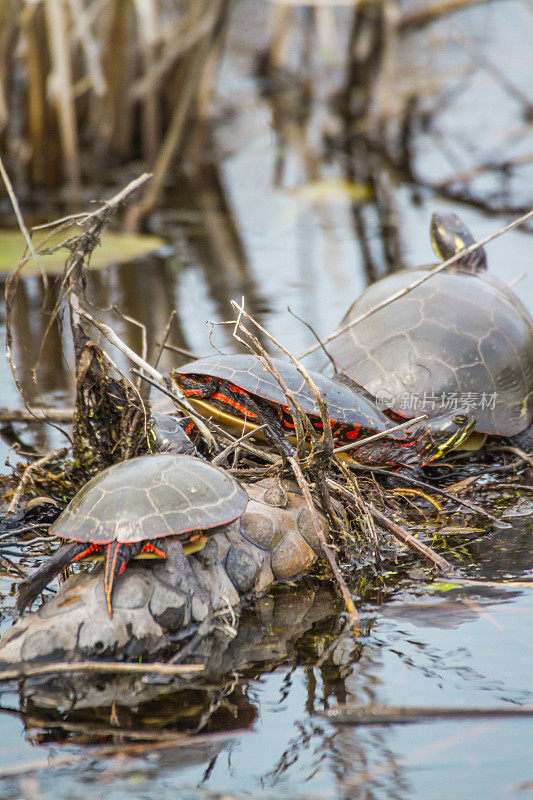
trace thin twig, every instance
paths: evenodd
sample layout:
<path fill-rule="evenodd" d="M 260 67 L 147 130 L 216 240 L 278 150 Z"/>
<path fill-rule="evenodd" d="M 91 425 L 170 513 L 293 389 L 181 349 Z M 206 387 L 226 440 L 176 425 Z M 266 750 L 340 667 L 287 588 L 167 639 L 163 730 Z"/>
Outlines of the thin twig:
<path fill-rule="evenodd" d="M 425 414 L 394 426 L 386 430 L 361 440 L 333 449 L 335 454 L 359 447 L 365 444 L 388 437 L 390 433 L 407 428 L 411 425 L 426 419 L 428 415 Z"/>
<path fill-rule="evenodd" d="M 30 251 L 33 258 L 39 266 L 46 289 L 47 283 L 46 273 L 42 262 L 36 250 L 23 218 L 18 201 L 11 182 L 1 157 L 0 158 L 0 175 L 3 181 L 16 217 L 19 228 Z"/>
<path fill-rule="evenodd" d="M 521 225 L 528 220 L 533 217 L 533 208 L 525 214 L 503 228 L 481 240 L 474 243 L 468 247 L 461 250 L 449 259 L 438 265 L 421 277 L 413 281 L 407 286 L 391 295 L 372 308 L 357 317 L 322 340 L 321 344 L 316 344 L 310 347 L 296 358 L 301 359 L 309 355 L 350 329 L 354 326 L 408 293 L 420 285 L 456 262 L 511 230 Z"/>
<path fill-rule="evenodd" d="M 356 626 L 358 631 L 358 615 L 356 610 L 347 585 L 340 571 L 333 553 L 324 533 L 321 522 L 316 509 L 308 486 L 306 482 L 299 464 L 294 457 L 289 457 L 292 468 L 307 505 L 313 525 L 334 576 L 340 588 L 346 607 Z"/>
<path fill-rule="evenodd" d="M 170 314 L 168 319 L 167 324 L 163 333 L 162 341 L 156 343 L 159 348 L 154 361 L 154 368 L 157 369 L 163 352 L 166 347 L 166 343 L 169 335 L 172 324 L 176 316 L 176 310 L 172 310 Z"/>
<path fill-rule="evenodd" d="M 170 344 L 164 342 L 156 341 L 156 345 L 164 349 L 172 351 L 185 356 L 193 360 L 197 360 L 202 357 L 185 348 Z"/>
<path fill-rule="evenodd" d="M 429 547 L 421 542 L 401 526 L 391 520 L 371 504 L 367 504 L 367 509 L 376 521 L 387 528 L 392 534 L 402 542 L 440 568 L 446 571 L 451 570 L 451 565 L 442 557 Z M 344 500 L 353 504 L 356 500 L 352 493 L 348 489 L 337 482 L 328 478 L 327 481 L 333 491 L 337 492 Z"/>
<path fill-rule="evenodd" d="M 518 456 L 523 461 L 533 468 L 533 457 L 529 455 L 524 451 L 517 447 L 509 445 L 503 445 L 501 446 L 491 446 L 489 450 L 496 452 L 508 452 Z"/>
<path fill-rule="evenodd" d="M 268 425 L 264 424 L 259 426 L 248 432 L 238 439 L 233 442 L 216 456 L 211 462 L 213 465 L 217 465 L 227 457 L 232 452 L 248 439 L 254 436 L 259 432 L 265 429 Z"/>

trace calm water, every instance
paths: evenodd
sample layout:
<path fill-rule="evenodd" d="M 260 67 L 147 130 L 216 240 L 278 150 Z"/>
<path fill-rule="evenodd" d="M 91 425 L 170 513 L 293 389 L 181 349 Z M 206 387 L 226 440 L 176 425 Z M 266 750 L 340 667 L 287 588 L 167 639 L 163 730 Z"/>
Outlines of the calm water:
<path fill-rule="evenodd" d="M 179 318 L 170 340 L 199 354 L 209 353 L 209 321 L 231 319 L 230 300 L 245 296 L 248 308 L 296 354 L 312 343 L 309 331 L 286 308 L 324 334 L 330 333 L 357 292 L 392 264 L 411 265 L 432 260 L 427 230 L 432 209 L 457 211 L 481 238 L 512 218 L 456 201 L 436 185 L 452 174 L 495 160 L 523 159 L 526 165 L 506 174 L 483 171 L 451 186 L 489 200 L 493 212 L 504 205 L 525 206 L 531 203 L 531 127 L 524 124 L 524 98 L 533 86 L 530 47 L 533 18 L 532 5 L 511 0 L 478 6 L 402 39 L 387 57 L 374 90 L 383 113 L 394 114 L 409 93 L 418 92 L 428 123 L 413 130 L 414 166 L 419 185 L 407 182 L 378 155 L 358 150 L 358 174 L 348 171 L 343 124 L 334 100 L 345 79 L 346 10 L 320 20 L 320 30 L 333 23 L 334 40 L 315 34 L 310 58 L 303 61 L 301 31 L 309 18 L 297 11 L 286 48 L 285 72 L 274 94 L 254 76 L 258 54 L 269 43 L 270 9 L 251 0 L 232 7 L 207 161 L 182 178 L 180 191 L 168 194 L 151 223 L 166 238 L 173 253 L 91 274 L 89 295 L 98 307 L 114 305 L 147 325 L 149 353 L 175 307 Z M 57 695 L 29 696 L 11 684 L 0 693 L 0 798 L 212 798 L 224 793 L 239 797 L 432 798 L 529 797 L 533 794 L 533 720 L 434 721 L 415 724 L 336 727 L 319 714 L 339 702 L 448 707 L 514 706 L 533 703 L 533 656 L 530 631 L 533 620 L 533 585 L 443 587 L 406 573 L 385 591 L 368 595 L 359 608 L 364 621 L 361 637 L 340 639 L 322 664 L 316 664 L 343 627 L 330 589 L 306 585 L 288 595 L 275 591 L 256 615 L 249 613 L 233 645 L 236 657 L 221 685 L 194 688 L 113 685 L 93 691 L 69 713 L 68 689 L 58 684 Z M 72 381 L 68 342 L 55 329 L 44 351 L 37 386 L 29 379 L 45 325 L 38 282 L 30 279 L 22 286 L 17 306 L 15 359 L 31 401 L 60 406 L 71 403 Z M 533 526 L 527 512 L 512 529 L 487 534 L 465 548 L 456 539 L 450 557 L 468 576 L 484 582 L 528 581 L 533 563 Z M 239 731 L 233 738 L 204 742 L 193 748 L 163 747 L 104 757 L 98 750 L 115 720 L 124 730 Z M 489 246 L 490 270 L 507 282 L 525 272 L 515 291 L 533 309 L 533 277 L 530 232 L 512 232 Z M 306 77 L 313 83 L 312 104 L 297 118 L 286 113 L 286 91 L 299 98 Z M 373 185 L 376 197 L 353 211 L 345 182 L 362 180 Z M 18 426 L 22 439 L 43 450 L 61 441 L 57 432 Z M 0 629 L 7 629 L 12 621 L 14 583 L 1 577 Z M 107 311 L 100 312 L 134 348 L 140 349 L 140 333 Z M 3 407 L 21 405 L 5 364 L 0 365 Z M 217 327 L 213 339 L 226 350 L 234 349 L 228 327 Z M 513 92 L 502 85 L 499 69 L 513 82 Z M 4 442 L 0 456 L 15 461 Z"/>

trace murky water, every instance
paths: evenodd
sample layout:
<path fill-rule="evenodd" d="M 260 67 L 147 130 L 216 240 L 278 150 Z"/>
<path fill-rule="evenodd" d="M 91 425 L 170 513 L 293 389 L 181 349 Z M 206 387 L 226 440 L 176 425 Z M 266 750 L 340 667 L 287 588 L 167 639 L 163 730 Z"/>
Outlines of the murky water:
<path fill-rule="evenodd" d="M 235 671 L 218 687 L 165 687 L 113 684 L 106 699 L 101 686 L 72 712 L 48 706 L 11 686 L 0 693 L 0 796 L 8 798 L 212 798 L 224 793 L 245 797 L 421 798 L 531 797 L 533 719 L 489 719 L 419 722 L 411 725 L 335 726 L 320 713 L 339 703 L 481 708 L 531 704 L 533 589 L 527 586 L 533 564 L 533 527 L 528 510 L 513 528 L 487 534 L 446 554 L 478 586 L 449 586 L 408 575 L 361 603 L 362 634 L 338 639 L 343 627 L 329 587 L 311 585 L 271 594 L 258 614 L 250 613 L 235 642 Z M 248 308 L 296 354 L 313 342 L 298 316 L 323 335 L 331 332 L 351 301 L 370 279 L 399 263 L 405 266 L 432 260 L 427 227 L 432 209 L 455 210 L 481 238 L 513 217 L 497 213 L 506 204 L 518 211 L 531 203 L 531 127 L 523 121 L 533 75 L 530 47 L 533 13 L 528 2 L 496 2 L 475 7 L 401 39 L 383 63 L 372 97 L 381 114 L 394 114 L 411 91 L 421 94 L 427 121 L 412 130 L 413 169 L 418 185 L 356 137 L 358 151 L 347 157 L 345 119 L 337 113 L 339 91 L 345 83 L 346 8 L 320 20 L 305 60 L 305 32 L 310 16 L 299 9 L 286 48 L 286 70 L 274 86 L 256 78 L 257 56 L 269 41 L 270 10 L 250 0 L 232 8 L 208 160 L 182 178 L 180 192 L 168 193 L 152 223 L 167 238 L 173 254 L 91 274 L 88 295 L 99 308 L 117 307 L 147 326 L 148 350 L 151 354 L 173 308 L 179 317 L 169 340 L 200 355 L 209 352 L 209 324 L 232 318 L 230 301 L 245 296 Z M 30 382 L 46 322 L 41 313 L 42 294 L 36 278 L 23 284 L 17 304 L 15 361 L 30 400 L 56 406 L 71 404 L 72 382 L 68 341 L 54 328 L 43 352 L 37 386 Z M 113 724 L 129 731 L 199 729 L 200 733 L 238 731 L 234 736 L 189 747 L 141 745 L 136 753 L 103 755 L 96 747 L 109 741 Z M 533 309 L 531 234 L 523 231 L 508 234 L 488 247 L 490 269 L 506 282 L 525 272 L 515 291 Z M 41 450 L 62 440 L 57 432 L 31 426 L 16 426 L 23 439 Z M 486 170 L 446 185 L 443 180 L 479 164 L 520 159 L 524 165 L 504 172 Z M 134 349 L 141 349 L 140 331 L 107 310 L 100 312 Z M 13 582 L 0 580 L 0 626 L 7 629 L 13 616 Z M 21 405 L 5 364 L 0 364 L 1 406 Z M 353 208 L 350 191 L 360 183 L 372 187 L 373 199 Z M 228 351 L 235 347 L 228 327 L 216 327 L 213 339 Z M 333 24 L 335 47 L 325 47 L 323 25 Z M 311 104 L 302 101 L 304 81 L 310 80 L 314 91 Z M 15 460 L 5 443 L 0 446 L 0 457 Z M 166 354 L 160 367 L 169 368 L 174 359 Z M 456 202 L 461 192 L 470 192 L 467 203 Z M 531 474 L 523 473 L 519 481 L 531 484 Z M 486 198 L 490 215 L 475 198 Z M 503 85 L 502 70 L 514 86 Z"/>

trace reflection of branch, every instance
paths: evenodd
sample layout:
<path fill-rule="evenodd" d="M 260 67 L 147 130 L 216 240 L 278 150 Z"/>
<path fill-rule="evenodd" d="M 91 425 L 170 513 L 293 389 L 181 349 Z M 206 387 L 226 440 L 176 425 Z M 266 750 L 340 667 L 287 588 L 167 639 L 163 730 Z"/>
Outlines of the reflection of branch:
<path fill-rule="evenodd" d="M 438 189 L 444 189 L 454 184 L 466 182 L 484 173 L 491 172 L 498 172 L 505 173 L 515 168 L 529 164 L 533 161 L 533 153 L 528 153 L 515 158 L 498 161 L 491 160 L 480 163 L 476 166 L 465 169 L 443 178 L 435 182 L 434 186 Z"/>
<path fill-rule="evenodd" d="M 436 0 L 438 1 L 421 8 L 407 11 L 402 14 L 398 23 L 398 30 L 402 33 L 407 33 L 417 29 L 435 20 L 440 17 L 463 9 L 473 5 L 486 2 L 483 0 Z"/>
<path fill-rule="evenodd" d="M 0 681 L 19 679 L 32 676 L 49 674 L 81 672 L 120 673 L 145 673 L 171 675 L 175 675 L 200 672 L 205 668 L 200 664 L 181 665 L 158 663 L 149 663 L 143 664 L 120 662 L 86 661 L 84 662 L 52 662 L 44 665 L 26 666 L 16 670 L 0 671 Z"/>
<path fill-rule="evenodd" d="M 465 31 L 455 24 L 453 26 L 454 33 L 452 37 L 459 45 L 463 47 L 475 64 L 489 73 L 496 82 L 511 96 L 523 106 L 524 115 L 529 121 L 533 114 L 533 101 L 491 60 L 483 53 L 479 49 L 471 37 L 467 35 Z"/>

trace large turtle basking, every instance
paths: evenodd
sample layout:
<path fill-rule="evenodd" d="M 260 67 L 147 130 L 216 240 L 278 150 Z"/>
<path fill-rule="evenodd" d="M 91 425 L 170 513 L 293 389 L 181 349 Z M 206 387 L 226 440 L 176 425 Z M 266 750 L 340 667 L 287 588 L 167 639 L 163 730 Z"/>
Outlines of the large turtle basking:
<path fill-rule="evenodd" d="M 338 370 L 363 387 L 386 407 L 408 418 L 426 410 L 443 410 L 454 405 L 471 408 L 476 417 L 476 431 L 510 437 L 521 433 L 531 426 L 533 414 L 533 319 L 515 293 L 501 281 L 487 273 L 484 251 L 480 248 L 351 327 L 332 341 L 329 348 Z M 352 304 L 341 324 L 346 325 L 410 284 L 428 274 L 430 266 L 396 272 L 373 284 Z M 433 214 L 431 226 L 432 245 L 439 258 L 446 260 L 476 241 L 456 215 Z"/>
<path fill-rule="evenodd" d="M 21 612 L 67 564 L 103 550 L 105 559 L 104 585 L 109 615 L 113 616 L 111 597 L 115 579 L 125 568 L 128 561 L 145 551 L 167 559 L 168 551 L 164 539 L 171 538 L 173 545 L 172 551 L 173 569 L 182 572 L 185 578 L 194 579 L 180 543 L 204 532 L 231 522 L 242 515 L 248 502 L 248 494 L 229 473 L 193 456 L 166 454 L 142 456 L 109 467 L 90 480 L 77 494 L 50 528 L 50 533 L 73 542 L 62 547 L 38 570 L 21 584 L 17 605 Z"/>

